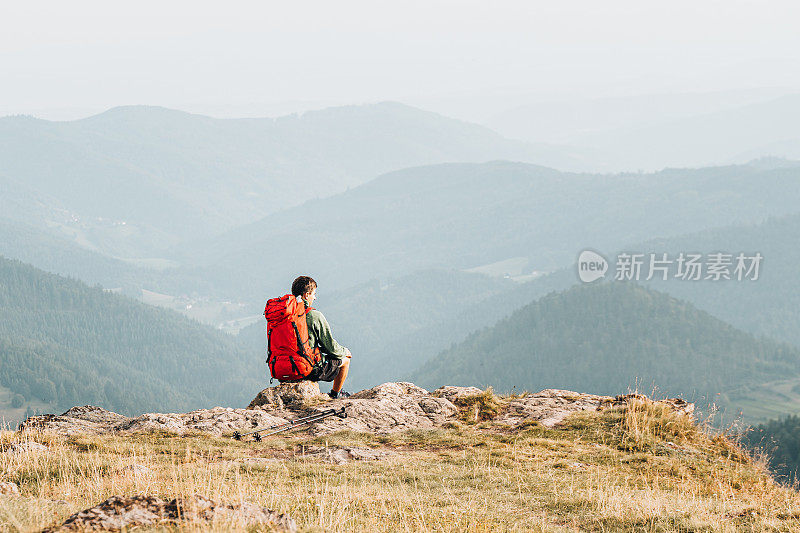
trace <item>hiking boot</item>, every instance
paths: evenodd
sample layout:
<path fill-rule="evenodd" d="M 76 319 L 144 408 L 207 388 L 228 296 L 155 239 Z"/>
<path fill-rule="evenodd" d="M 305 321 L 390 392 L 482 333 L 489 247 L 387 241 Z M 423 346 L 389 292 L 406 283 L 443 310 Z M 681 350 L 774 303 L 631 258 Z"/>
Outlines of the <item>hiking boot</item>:
<path fill-rule="evenodd" d="M 331 391 L 327 394 L 329 395 L 331 399 L 344 398 L 348 398 L 351 394 L 343 390 L 337 392 Z"/>

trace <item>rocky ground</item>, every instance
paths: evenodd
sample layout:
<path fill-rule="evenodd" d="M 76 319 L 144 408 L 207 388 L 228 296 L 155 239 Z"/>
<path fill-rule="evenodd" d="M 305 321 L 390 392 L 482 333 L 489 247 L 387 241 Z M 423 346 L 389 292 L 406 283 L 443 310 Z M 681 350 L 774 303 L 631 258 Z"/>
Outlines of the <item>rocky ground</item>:
<path fill-rule="evenodd" d="M 800 531 L 800 500 L 795 490 L 776 484 L 764 467 L 731 439 L 693 421 L 693 405 L 677 399 L 654 401 L 635 394 L 611 397 L 556 390 L 501 396 L 475 388 L 447 386 L 430 392 L 404 382 L 383 384 L 344 399 L 332 400 L 313 383 L 284 384 L 260 391 L 246 409 L 215 407 L 186 413 L 149 413 L 131 418 L 93 406 L 75 407 L 65 413 L 30 418 L 16 431 L 0 432 L 0 531 L 114 530 L 379 531 L 435 530 L 440 531 Z M 236 433 L 282 424 L 331 409 L 346 413 L 255 442 L 230 438 Z"/>
<path fill-rule="evenodd" d="M 19 429 L 32 428 L 64 435 L 113 433 L 120 434 L 163 430 L 174 433 L 205 432 L 218 436 L 278 425 L 325 410 L 345 408 L 346 418 L 331 417 L 309 425 L 307 430 L 317 436 L 345 430 L 381 433 L 388 433 L 410 429 L 429 429 L 455 423 L 484 421 L 489 424 L 513 428 L 537 423 L 552 428 L 574 411 L 597 410 L 623 403 L 636 395 L 612 397 L 584 394 L 562 390 L 547 389 L 535 394 L 523 394 L 498 403 L 494 396 L 474 387 L 445 386 L 430 392 L 408 382 L 386 383 L 357 393 L 348 398 L 332 400 L 312 382 L 282 384 L 262 390 L 246 409 L 217 407 L 184 413 L 148 413 L 135 417 L 126 417 L 95 406 L 74 407 L 61 415 L 44 415 L 28 418 Z M 661 400 L 681 412 L 692 414 L 694 406 L 678 399 Z"/>
<path fill-rule="evenodd" d="M 60 438 L 78 438 L 82 435 L 123 437 L 127 435 L 156 434 L 191 436 L 207 434 L 217 437 L 227 437 L 261 428 L 267 428 L 333 409 L 347 416 L 333 416 L 292 430 L 296 434 L 302 432 L 312 438 L 334 434 L 343 430 L 374 435 L 398 434 L 405 430 L 421 430 L 471 425 L 482 430 L 516 430 L 533 426 L 552 429 L 574 412 L 600 410 L 625 404 L 632 399 L 644 399 L 636 395 L 609 397 L 548 389 L 535 394 L 500 397 L 473 387 L 444 386 L 431 392 L 406 382 L 386 383 L 357 393 L 348 398 L 332 400 L 312 381 L 280 385 L 262 390 L 246 409 L 217 407 L 184 413 L 148 413 L 135 417 L 128 417 L 94 406 L 74 407 L 60 415 L 43 415 L 30 418 L 19 427 L 20 433 L 51 434 Z M 290 517 L 249 502 L 228 503 L 217 502 L 199 495 L 167 499 L 146 495 L 115 495 L 100 503 L 73 514 L 58 526 L 53 526 L 46 531 L 59 531 L 93 529 L 116 530 L 140 526 L 148 527 L 178 525 L 184 521 L 235 524 L 237 529 L 263 525 L 282 531 L 297 531 L 296 522 Z M 292 459 L 337 465 L 354 462 L 392 460 L 399 452 L 385 448 L 346 444 L 329 446 L 326 439 L 325 446 L 303 445 L 301 455 L 292 452 Z M 48 449 L 34 440 L 4 445 L 0 451 L 5 454 L 28 454 Z M 152 468 L 134 463 L 114 473 L 121 476 L 152 477 Z M 268 463 L 283 460 L 279 451 L 275 457 L 242 457 L 236 468 L 249 468 L 254 461 Z M 660 401 L 672 410 L 691 415 L 694 405 L 676 399 Z M 19 495 L 20 489 L 13 483 L 0 483 L 0 494 Z"/>
<path fill-rule="evenodd" d="M 232 505 L 220 504 L 198 495 L 189 498 L 178 498 L 167 500 L 151 496 L 113 497 L 93 507 L 71 515 L 62 525 L 44 529 L 42 533 L 95 530 L 120 530 L 140 526 L 164 526 L 177 525 L 183 522 L 213 522 L 217 520 L 234 520 L 239 527 L 268 526 L 273 530 L 291 533 L 298 531 L 294 519 L 259 506 L 247 503 Z"/>

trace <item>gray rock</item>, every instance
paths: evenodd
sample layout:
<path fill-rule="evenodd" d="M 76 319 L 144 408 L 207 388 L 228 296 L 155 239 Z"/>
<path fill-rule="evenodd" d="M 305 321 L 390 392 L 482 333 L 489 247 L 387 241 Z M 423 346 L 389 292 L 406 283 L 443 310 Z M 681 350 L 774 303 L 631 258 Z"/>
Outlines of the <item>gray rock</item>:
<path fill-rule="evenodd" d="M 112 431 L 127 432 L 147 432 L 157 430 L 164 430 L 180 434 L 192 431 L 206 432 L 218 436 L 236 431 L 244 431 L 286 423 L 287 419 L 261 410 L 237 409 L 216 407 L 211 409 L 199 410 L 181 414 L 147 413 L 112 427 Z"/>
<path fill-rule="evenodd" d="M 31 417 L 20 425 L 20 430 L 33 428 L 64 435 L 114 433 L 128 433 L 164 431 L 180 434 L 195 431 L 208 433 L 218 436 L 236 431 L 246 431 L 261 427 L 266 427 L 285 423 L 288 419 L 262 410 L 236 409 L 219 407 L 194 411 L 187 413 L 149 413 L 133 418 L 127 417 L 93 406 L 90 410 L 84 410 L 79 418 L 69 416 L 74 408 L 59 416 L 47 415 Z M 86 420 L 85 413 L 91 413 L 91 420 Z"/>
<path fill-rule="evenodd" d="M 553 427 L 560 423 L 572 413 L 585 410 L 596 410 L 624 406 L 631 400 L 654 401 L 642 395 L 636 394 L 630 394 L 613 397 L 576 393 L 571 391 L 552 389 L 547 389 L 537 393 L 512 400 L 495 420 L 496 422 L 515 426 L 531 421 L 535 421 L 546 427 Z M 691 417 L 695 406 L 681 399 L 656 400 L 655 402 L 664 404 L 678 412 Z"/>
<path fill-rule="evenodd" d="M 18 426 L 18 430 L 22 431 L 30 429 L 34 430 L 38 429 L 49 432 L 67 436 L 81 434 L 100 434 L 108 429 L 99 423 L 63 415 L 59 416 L 51 414 L 46 414 L 28 418 Z"/>
<path fill-rule="evenodd" d="M 182 522 L 210 522 L 214 520 L 229 520 L 235 522 L 237 526 L 244 528 L 260 525 L 267 525 L 279 531 L 296 532 L 297 528 L 295 521 L 286 515 L 249 503 L 230 505 L 217 503 L 202 496 L 198 495 L 190 498 L 177 498 L 170 501 L 151 496 L 134 496 L 128 497 L 114 496 L 96 506 L 71 515 L 63 524 L 42 530 L 42 532 L 98 530 L 120 530 L 140 526 L 176 525 Z"/>
<path fill-rule="evenodd" d="M 61 416 L 82 420 L 103 426 L 116 425 L 129 419 L 125 416 L 91 405 L 74 407 L 65 412 Z"/>
<path fill-rule="evenodd" d="M 12 482 L 0 481 L 0 495 L 20 495 L 20 491 L 18 486 Z"/>
<path fill-rule="evenodd" d="M 432 396 L 425 390 L 410 383 L 401 382 L 397 383 L 385 383 L 353 395 L 349 398 L 332 401 L 326 408 L 338 408 L 345 405 L 347 418 L 332 417 L 315 424 L 311 429 L 312 433 L 319 435 L 345 430 L 381 433 L 387 433 L 409 429 L 428 429 L 440 426 L 458 416 L 458 409 L 449 400 Z"/>
<path fill-rule="evenodd" d="M 352 395 L 349 399 L 370 399 L 391 398 L 413 396 L 425 396 L 430 395 L 428 391 L 413 384 L 408 382 L 388 382 Z"/>
<path fill-rule="evenodd" d="M 432 395 L 436 397 L 442 397 L 447 399 L 452 402 L 458 399 L 466 397 L 475 396 L 483 393 L 484 391 L 476 387 L 448 386 L 443 386 L 433 391 Z"/>
<path fill-rule="evenodd" d="M 503 409 L 495 420 L 498 423 L 514 426 L 529 422 L 535 421 L 546 427 L 553 427 L 574 412 L 585 410 L 596 410 L 602 402 L 612 400 L 610 397 L 576 393 L 571 391 L 552 389 L 546 389 L 538 393 L 511 400 L 507 407 Z"/>
<path fill-rule="evenodd" d="M 302 381 L 294 383 L 282 383 L 275 387 L 267 388 L 261 391 L 248 405 L 248 409 L 254 409 L 259 407 L 263 407 L 281 410 L 285 408 L 300 408 L 306 405 L 330 399 L 328 395 L 321 393 L 318 383 L 309 381 Z"/>

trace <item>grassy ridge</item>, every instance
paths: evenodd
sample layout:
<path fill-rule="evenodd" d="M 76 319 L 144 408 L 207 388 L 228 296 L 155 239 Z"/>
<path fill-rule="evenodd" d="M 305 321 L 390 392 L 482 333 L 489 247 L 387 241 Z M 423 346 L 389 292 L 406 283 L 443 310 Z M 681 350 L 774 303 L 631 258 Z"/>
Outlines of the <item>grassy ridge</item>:
<path fill-rule="evenodd" d="M 202 495 L 216 500 L 257 502 L 296 518 L 302 531 L 611 531 L 632 532 L 793 531 L 800 527 L 800 497 L 796 491 L 775 484 L 763 467 L 725 436 L 712 436 L 681 415 L 651 402 L 635 401 L 624 407 L 572 415 L 561 428 L 547 429 L 533 424 L 520 431 L 456 424 L 446 429 L 405 432 L 387 435 L 345 432 L 323 437 L 301 435 L 268 437 L 263 443 L 245 443 L 203 436 L 140 435 L 135 437 L 95 436 L 56 437 L 37 434 L 0 434 L 0 447 L 25 439 L 46 443 L 48 450 L 33 450 L 20 454 L 0 454 L 0 478 L 20 485 L 22 498 L 0 498 L 0 521 L 20 530 L 39 529 L 114 495 L 149 494 L 165 497 Z M 395 453 L 387 460 L 327 464 L 311 457 L 309 450 L 345 446 L 374 447 Z M 214 530 L 237 529 L 235 523 L 213 525 Z M 150 470 L 136 475 L 130 468 L 135 463 Z M 213 529 L 194 523 L 190 530 Z"/>

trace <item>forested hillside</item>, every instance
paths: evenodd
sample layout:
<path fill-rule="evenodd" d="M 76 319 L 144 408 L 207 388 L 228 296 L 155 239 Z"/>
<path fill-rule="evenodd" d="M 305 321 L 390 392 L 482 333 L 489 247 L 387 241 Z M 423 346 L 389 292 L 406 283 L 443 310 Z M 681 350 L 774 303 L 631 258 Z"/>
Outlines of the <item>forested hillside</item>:
<path fill-rule="evenodd" d="M 133 414 L 146 411 L 184 410 L 215 405 L 243 405 L 263 384 L 263 372 L 258 364 L 264 356 L 246 352 L 233 338 L 171 312 L 150 307 L 77 281 L 46 273 L 19 262 L 0 257 L 0 386 L 10 389 L 14 408 L 31 403 L 44 403 L 56 410 L 76 405 L 95 404 L 123 413 Z M 0 405 L 0 411 L 12 408 Z"/>
<path fill-rule="evenodd" d="M 757 339 L 697 309 L 691 304 L 631 283 L 607 282 L 577 286 L 562 292 L 549 294 L 526 306 L 493 327 L 483 329 L 426 363 L 413 377 L 417 382 L 429 387 L 447 384 L 493 386 L 500 390 L 539 390 L 545 388 L 558 388 L 614 395 L 634 387 L 649 393 L 655 386 L 662 394 L 681 395 L 700 404 L 715 403 L 732 408 L 725 391 L 742 385 L 762 383 L 800 372 L 800 350 L 765 338 Z"/>
<path fill-rule="evenodd" d="M 764 452 L 768 455 L 771 469 L 781 480 L 792 484 L 796 483 L 800 469 L 800 415 L 791 415 L 784 418 L 771 420 L 752 428 L 744 434 L 743 441 L 750 447 Z"/>
<path fill-rule="evenodd" d="M 764 335 L 782 341 L 790 342 L 800 348 L 800 285 L 791 282 L 800 263 L 800 249 L 796 245 L 800 230 L 800 214 L 770 217 L 761 223 L 722 226 L 695 232 L 649 239 L 641 242 L 632 241 L 623 247 L 601 250 L 611 265 L 605 279 L 614 278 L 614 263 L 619 252 L 643 254 L 643 265 L 640 278 L 642 284 L 684 300 L 736 327 L 757 335 Z M 667 253 L 669 259 L 675 260 L 680 252 L 708 254 L 718 252 L 733 254 L 743 252 L 750 256 L 758 252 L 763 256 L 757 280 L 684 281 L 671 277 L 665 282 L 657 274 L 650 282 L 646 281 L 649 255 Z M 577 282 L 576 265 L 572 264 L 530 282 L 530 286 L 547 285 L 553 289 L 564 289 Z M 674 264 L 671 273 L 676 273 Z"/>
<path fill-rule="evenodd" d="M 757 252 L 764 256 L 757 281 L 711 281 L 698 283 L 650 281 L 652 287 L 690 301 L 701 308 L 741 329 L 790 342 L 800 347 L 800 285 L 795 282 L 800 262 L 800 249 L 797 245 L 800 234 L 800 213 L 781 217 L 773 217 L 761 224 L 755 224 L 718 228 L 685 235 L 651 240 L 633 247 L 643 253 L 652 251 L 667 252 L 673 257 L 680 251 L 691 251 L 737 253 L 742 251 L 751 255 Z"/>

